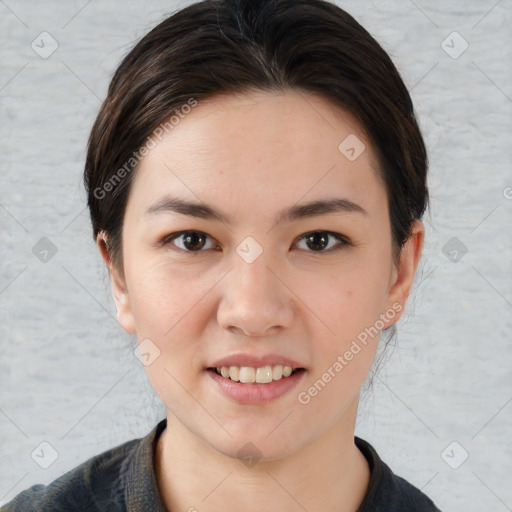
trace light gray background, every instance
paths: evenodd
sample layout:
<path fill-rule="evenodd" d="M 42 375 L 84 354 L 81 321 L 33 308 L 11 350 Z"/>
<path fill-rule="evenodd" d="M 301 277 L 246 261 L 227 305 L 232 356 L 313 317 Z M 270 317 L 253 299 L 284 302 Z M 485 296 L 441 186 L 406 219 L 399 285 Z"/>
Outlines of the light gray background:
<path fill-rule="evenodd" d="M 360 21 L 390 53 L 410 88 L 429 149 L 432 208 L 426 219 L 427 237 L 422 266 L 405 319 L 399 323 L 397 347 L 389 351 L 386 363 L 361 407 L 356 433 L 372 443 L 385 461 L 398 473 L 429 494 L 444 511 L 512 511 L 512 432 L 511 264 L 512 186 L 511 159 L 512 107 L 512 1 L 349 1 L 337 2 Z M 48 483 L 87 458 L 127 440 L 146 434 L 165 413 L 133 351 L 134 341 L 117 326 L 107 278 L 94 245 L 81 180 L 87 137 L 115 66 L 136 40 L 170 13 L 191 2 L 37 1 L 0 0 L 0 141 L 1 304 L 0 371 L 0 504 L 34 483 Z M 42 254 L 38 240 L 47 236 L 58 250 L 54 256 Z M 35 52 L 52 49 L 45 30 L 58 42 L 58 49 L 45 60 Z M 52 453 L 45 440 L 59 455 L 47 470 L 37 464 L 51 461 Z"/>

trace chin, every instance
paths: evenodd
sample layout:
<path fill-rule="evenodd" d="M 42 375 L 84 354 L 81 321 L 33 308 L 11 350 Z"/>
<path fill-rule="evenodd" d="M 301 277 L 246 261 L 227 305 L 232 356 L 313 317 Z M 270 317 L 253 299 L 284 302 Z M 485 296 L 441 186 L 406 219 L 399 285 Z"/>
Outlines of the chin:
<path fill-rule="evenodd" d="M 234 436 L 221 442 L 213 442 L 209 443 L 212 447 L 224 455 L 231 458 L 240 460 L 247 467 L 251 467 L 258 462 L 268 462 L 277 461 L 288 457 L 300 449 L 296 439 L 290 439 L 290 436 L 280 436 L 274 433 L 269 436 L 275 439 L 270 439 L 267 431 L 263 432 L 254 432 L 253 434 L 246 432 L 238 436 Z"/>

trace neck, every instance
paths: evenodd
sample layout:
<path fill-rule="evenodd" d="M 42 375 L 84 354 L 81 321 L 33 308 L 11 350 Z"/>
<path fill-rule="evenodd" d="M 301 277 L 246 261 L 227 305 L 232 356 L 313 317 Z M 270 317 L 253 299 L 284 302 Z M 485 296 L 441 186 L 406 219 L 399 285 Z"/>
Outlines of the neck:
<path fill-rule="evenodd" d="M 231 510 L 241 509 L 246 511 L 277 510 L 288 512 L 315 510 L 343 512 L 355 512 L 363 500 L 369 481 L 370 474 L 367 461 L 354 444 L 355 413 L 358 407 L 355 403 L 352 420 L 340 422 L 318 439 L 281 460 L 260 461 L 251 467 L 247 467 L 238 459 L 230 457 L 218 451 L 184 427 L 170 412 L 167 416 L 167 426 L 159 438 L 155 458 L 156 471 L 159 490 L 166 508 L 170 511 L 179 510 L 209 512 L 225 511 L 228 503 Z"/>

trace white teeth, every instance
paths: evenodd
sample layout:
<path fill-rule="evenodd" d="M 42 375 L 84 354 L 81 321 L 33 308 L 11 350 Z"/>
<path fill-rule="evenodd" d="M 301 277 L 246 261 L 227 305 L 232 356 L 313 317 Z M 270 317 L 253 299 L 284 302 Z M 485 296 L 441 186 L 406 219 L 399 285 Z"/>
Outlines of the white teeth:
<path fill-rule="evenodd" d="M 273 372 L 272 371 L 272 367 L 270 366 L 264 366 L 266 367 L 261 367 L 257 369 L 256 374 L 256 383 L 267 383 L 272 382 L 273 378 L 272 377 Z"/>
<path fill-rule="evenodd" d="M 245 383 L 254 383 L 255 381 L 255 369 L 251 367 L 241 367 L 239 371 L 239 376 L 240 382 Z"/>
<path fill-rule="evenodd" d="M 229 378 L 234 381 L 238 382 L 240 380 L 239 377 L 239 367 L 234 366 L 230 366 L 229 369 Z"/>
<path fill-rule="evenodd" d="M 267 366 L 255 368 L 251 367 L 225 366 L 216 368 L 216 372 L 226 378 L 228 378 L 234 381 L 244 383 L 255 383 L 264 384 L 279 380 L 290 376 L 293 371 L 292 367 L 288 366 L 277 365 L 273 366 L 267 365 Z"/>
<path fill-rule="evenodd" d="M 272 379 L 274 380 L 278 380 L 282 378 L 283 374 L 283 368 L 281 365 L 277 365 L 273 367 L 272 374 Z"/>

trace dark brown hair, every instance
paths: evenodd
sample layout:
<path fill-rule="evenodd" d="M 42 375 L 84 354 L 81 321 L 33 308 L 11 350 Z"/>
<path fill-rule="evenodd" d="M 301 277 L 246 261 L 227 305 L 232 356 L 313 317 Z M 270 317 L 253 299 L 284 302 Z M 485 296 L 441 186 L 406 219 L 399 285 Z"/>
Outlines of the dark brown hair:
<path fill-rule="evenodd" d="M 268 91 L 294 89 L 319 95 L 353 114 L 365 129 L 376 150 L 381 176 L 387 191 L 395 262 L 399 258 L 402 246 L 410 236 L 413 220 L 421 218 L 428 204 L 427 175 L 427 154 L 408 91 L 390 58 L 377 42 L 354 18 L 334 4 L 321 0 L 207 0 L 190 5 L 167 18 L 142 38 L 123 60 L 115 73 L 90 135 L 84 174 L 94 238 L 101 232 L 105 232 L 112 261 L 122 269 L 121 236 L 125 207 L 141 150 L 157 128 L 190 104 L 220 94 L 231 94 L 256 90 Z"/>

